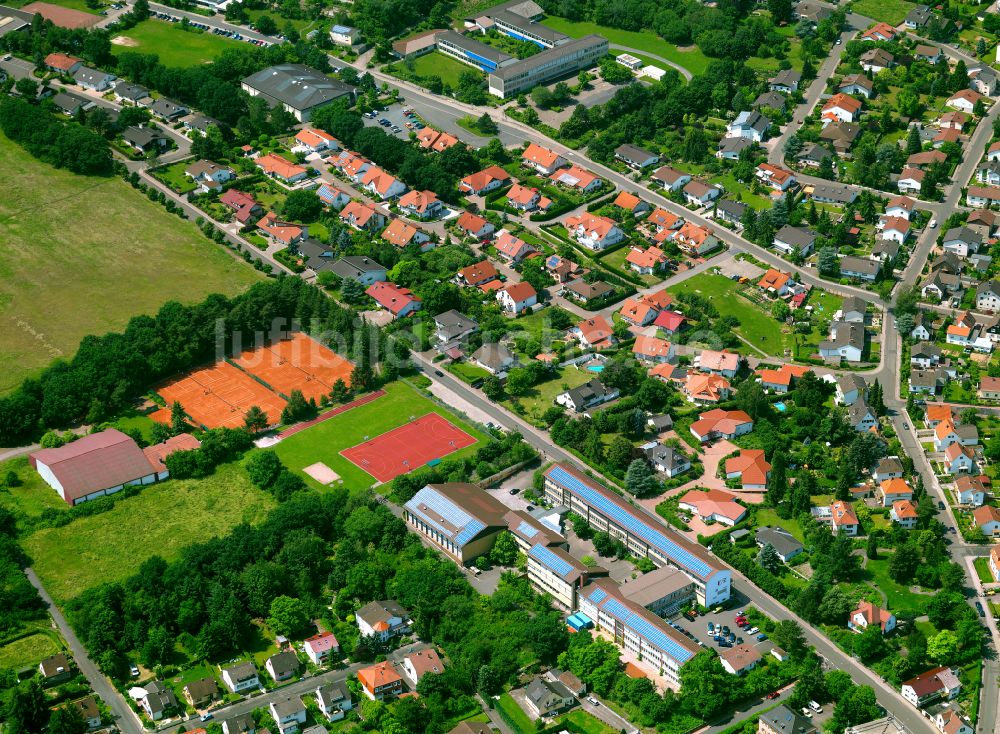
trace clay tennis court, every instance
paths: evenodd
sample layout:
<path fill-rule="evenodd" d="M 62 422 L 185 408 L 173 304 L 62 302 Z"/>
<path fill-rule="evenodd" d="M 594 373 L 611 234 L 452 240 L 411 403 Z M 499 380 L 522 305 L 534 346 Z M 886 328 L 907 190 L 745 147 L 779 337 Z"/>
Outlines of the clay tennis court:
<path fill-rule="evenodd" d="M 317 402 L 324 396 L 329 394 L 335 382 L 340 378 L 349 387 L 354 364 L 299 331 L 293 337 L 269 345 L 244 351 L 232 361 L 246 372 L 257 377 L 277 392 L 287 397 L 293 390 L 300 389 L 306 399 L 314 398 Z"/>
<path fill-rule="evenodd" d="M 57 26 L 69 29 L 87 28 L 97 23 L 102 19 L 100 15 L 89 13 L 44 2 L 34 2 L 21 8 L 26 12 L 37 13 Z"/>
<path fill-rule="evenodd" d="M 436 413 L 429 414 L 340 452 L 342 456 L 381 482 L 387 482 L 400 475 L 425 465 L 429 462 L 474 444 L 477 440 Z"/>
<path fill-rule="evenodd" d="M 169 407 L 176 401 L 180 402 L 185 412 L 196 422 L 209 428 L 242 426 L 246 412 L 251 406 L 258 405 L 267 415 L 271 424 L 279 423 L 281 411 L 287 403 L 284 399 L 229 363 L 219 362 L 210 367 L 199 369 L 166 383 L 157 390 Z"/>

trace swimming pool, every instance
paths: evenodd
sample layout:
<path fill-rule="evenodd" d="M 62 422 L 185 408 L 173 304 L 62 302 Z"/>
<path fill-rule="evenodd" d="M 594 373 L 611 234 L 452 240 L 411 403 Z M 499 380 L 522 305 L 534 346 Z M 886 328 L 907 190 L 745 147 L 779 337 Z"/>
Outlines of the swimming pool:
<path fill-rule="evenodd" d="M 605 365 L 590 365 L 585 369 L 592 372 L 599 373 L 603 371 Z"/>
<path fill-rule="evenodd" d="M 786 405 L 782 402 L 778 402 L 773 406 L 780 412 L 785 412 L 786 410 Z"/>

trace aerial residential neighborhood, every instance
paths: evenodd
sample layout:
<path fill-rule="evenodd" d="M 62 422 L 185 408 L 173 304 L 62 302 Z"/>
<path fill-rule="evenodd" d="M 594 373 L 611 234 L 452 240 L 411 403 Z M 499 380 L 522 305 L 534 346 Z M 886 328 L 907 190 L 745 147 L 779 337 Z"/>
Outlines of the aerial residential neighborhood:
<path fill-rule="evenodd" d="M 991 4 L 797 0 L 791 2 L 441 3 L 53 0 L 0 8 L 0 246 L 6 268 L 0 300 L 0 726 L 13 734 L 538 734 L 1000 734 L 1000 501 L 1000 349 L 1000 12 Z"/>

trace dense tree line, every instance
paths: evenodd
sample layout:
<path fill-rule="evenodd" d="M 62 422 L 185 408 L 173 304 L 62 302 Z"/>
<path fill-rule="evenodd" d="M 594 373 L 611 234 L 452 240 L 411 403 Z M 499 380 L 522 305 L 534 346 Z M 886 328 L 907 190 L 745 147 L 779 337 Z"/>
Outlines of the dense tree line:
<path fill-rule="evenodd" d="M 73 121 L 63 122 L 52 116 L 48 110 L 18 97 L 5 97 L 0 102 L 0 127 L 5 135 L 21 145 L 35 157 L 58 168 L 65 168 L 74 173 L 85 175 L 109 175 L 113 168 L 110 147 L 107 141 L 96 133 Z"/>
<path fill-rule="evenodd" d="M 341 351 L 382 354 L 385 344 L 378 330 L 357 329 L 353 313 L 330 300 L 317 288 L 298 279 L 285 277 L 255 285 L 246 292 L 230 299 L 214 293 L 197 305 L 187 306 L 174 302 L 166 303 L 155 316 L 132 317 L 123 332 L 83 338 L 73 359 L 56 361 L 36 379 L 26 380 L 16 391 L 0 400 L 0 444 L 17 445 L 45 428 L 64 427 L 80 421 L 99 422 L 118 413 L 157 381 L 216 358 L 221 353 L 244 348 L 259 334 L 271 335 L 273 326 L 287 330 L 294 319 L 314 333 L 326 335 Z M 354 336 L 367 333 L 367 346 L 359 348 Z M 369 360 L 364 378 L 370 379 L 373 365 Z"/>

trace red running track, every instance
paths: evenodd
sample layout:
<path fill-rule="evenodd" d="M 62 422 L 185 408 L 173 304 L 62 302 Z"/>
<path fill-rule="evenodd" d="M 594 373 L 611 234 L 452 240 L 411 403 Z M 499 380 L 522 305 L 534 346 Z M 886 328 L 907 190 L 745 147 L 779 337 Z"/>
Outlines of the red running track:
<path fill-rule="evenodd" d="M 429 462 L 474 444 L 477 440 L 436 413 L 431 413 L 339 453 L 347 459 L 380 482 L 387 482 L 398 476 L 423 466 Z"/>

